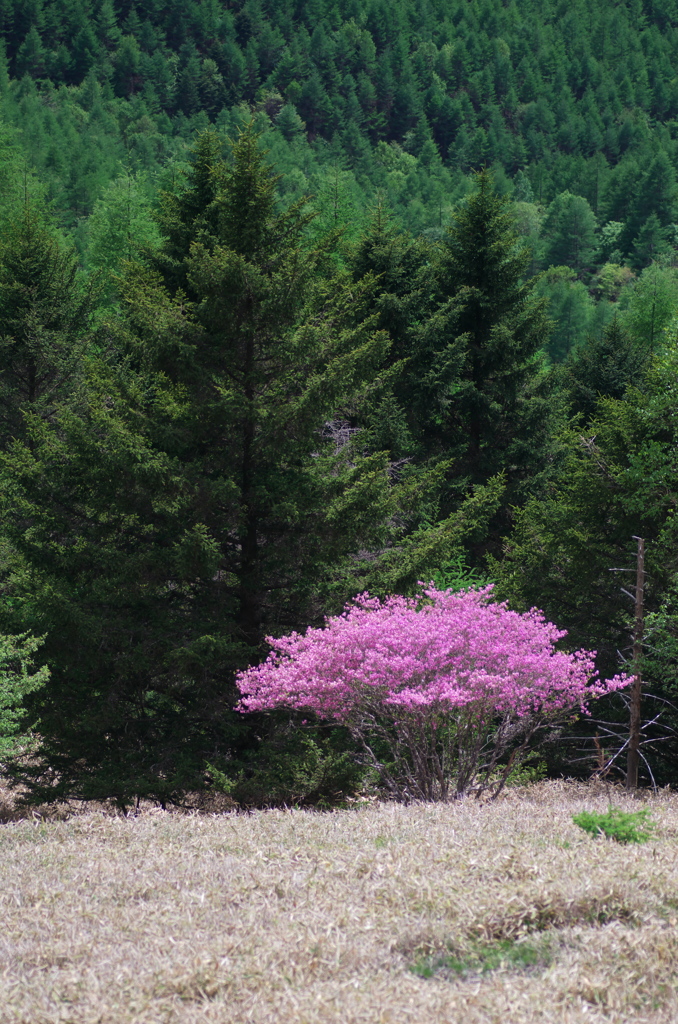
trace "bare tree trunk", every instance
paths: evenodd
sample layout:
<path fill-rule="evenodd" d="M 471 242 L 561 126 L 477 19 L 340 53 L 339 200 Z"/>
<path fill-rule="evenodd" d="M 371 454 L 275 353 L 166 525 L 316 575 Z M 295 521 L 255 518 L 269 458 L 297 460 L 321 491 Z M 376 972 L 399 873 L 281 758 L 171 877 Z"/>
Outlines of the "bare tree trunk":
<path fill-rule="evenodd" d="M 641 723 L 642 683 L 641 663 L 644 629 L 644 594 L 645 572 L 644 568 L 645 548 L 644 539 L 638 537 L 637 572 L 635 595 L 635 609 L 633 655 L 634 677 L 631 693 L 631 705 L 626 785 L 628 792 L 638 788 L 638 778 Z"/>
<path fill-rule="evenodd" d="M 258 531 L 259 519 L 255 489 L 255 390 L 253 381 L 255 361 L 255 337 L 253 329 L 247 333 L 244 343 L 243 372 L 246 409 L 242 424 L 241 526 L 240 531 L 240 606 L 237 620 L 242 636 L 250 646 L 255 647 L 260 643 L 261 597 L 259 590 L 258 567 L 259 558 Z M 252 303 L 248 299 L 247 316 L 251 316 Z"/>

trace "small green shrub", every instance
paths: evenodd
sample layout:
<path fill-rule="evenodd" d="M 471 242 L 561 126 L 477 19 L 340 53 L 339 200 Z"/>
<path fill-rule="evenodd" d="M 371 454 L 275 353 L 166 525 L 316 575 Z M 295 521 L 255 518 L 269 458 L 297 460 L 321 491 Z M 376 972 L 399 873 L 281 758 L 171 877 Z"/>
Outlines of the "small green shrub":
<path fill-rule="evenodd" d="M 657 825 L 649 816 L 650 812 L 646 809 L 635 812 L 626 812 L 616 807 L 610 806 L 607 812 L 582 812 L 573 816 L 573 822 L 593 836 L 598 837 L 602 835 L 621 843 L 641 843 L 653 838 Z"/>
<path fill-rule="evenodd" d="M 292 722 L 278 721 L 278 729 L 264 736 L 257 747 L 230 762 L 222 764 L 206 764 L 206 773 L 214 790 L 225 794 L 242 807 L 301 806 L 323 809 L 342 805 L 361 790 L 366 771 L 355 755 L 347 731 L 338 727 L 329 729 L 299 726 Z"/>
<path fill-rule="evenodd" d="M 547 777 L 548 769 L 545 762 L 541 759 L 535 764 L 527 763 L 535 757 L 534 753 L 524 761 L 518 760 L 511 768 L 509 772 L 505 777 L 506 766 L 500 765 L 488 778 L 489 785 L 496 788 L 502 781 L 507 788 L 514 787 L 527 787 L 542 781 Z"/>
<path fill-rule="evenodd" d="M 511 787 L 526 786 L 535 784 L 546 778 L 548 769 L 546 764 L 542 759 L 535 764 L 531 764 L 523 763 L 512 769 L 506 780 L 506 786 Z"/>
<path fill-rule="evenodd" d="M 463 589 L 476 588 L 484 586 L 491 582 L 490 578 L 482 575 L 474 568 L 468 566 L 463 554 L 458 553 L 441 564 L 439 568 L 433 575 L 432 579 L 438 589 L 443 590 L 451 589 L 456 592 Z"/>

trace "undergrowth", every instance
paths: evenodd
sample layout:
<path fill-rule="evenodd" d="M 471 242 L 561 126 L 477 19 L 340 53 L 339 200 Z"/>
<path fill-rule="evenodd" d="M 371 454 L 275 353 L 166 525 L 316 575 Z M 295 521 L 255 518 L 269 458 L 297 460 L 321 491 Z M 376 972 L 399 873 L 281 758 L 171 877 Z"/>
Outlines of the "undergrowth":
<path fill-rule="evenodd" d="M 572 817 L 573 822 L 594 837 L 604 836 L 620 843 L 642 843 L 654 838 L 657 825 L 650 817 L 650 812 L 646 809 L 634 812 L 626 812 L 616 807 L 610 806 L 607 812 L 582 812 Z"/>

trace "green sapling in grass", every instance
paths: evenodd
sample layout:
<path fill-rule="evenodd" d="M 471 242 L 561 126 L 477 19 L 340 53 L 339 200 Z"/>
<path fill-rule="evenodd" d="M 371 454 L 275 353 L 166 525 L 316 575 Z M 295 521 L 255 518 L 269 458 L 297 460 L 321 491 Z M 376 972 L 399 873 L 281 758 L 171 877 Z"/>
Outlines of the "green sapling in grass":
<path fill-rule="evenodd" d="M 594 837 L 604 836 L 621 843 L 642 843 L 654 838 L 657 825 L 649 816 L 650 812 L 646 809 L 634 812 L 626 812 L 617 807 L 610 806 L 607 812 L 582 812 L 573 816 L 572 821 Z"/>

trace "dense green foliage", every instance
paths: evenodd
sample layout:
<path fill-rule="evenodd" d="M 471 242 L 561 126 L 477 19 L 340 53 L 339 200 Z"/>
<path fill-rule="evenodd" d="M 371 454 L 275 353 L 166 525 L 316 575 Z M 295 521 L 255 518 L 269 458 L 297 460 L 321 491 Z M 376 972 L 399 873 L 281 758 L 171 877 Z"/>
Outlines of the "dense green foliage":
<path fill-rule="evenodd" d="M 646 809 L 635 812 L 626 812 L 619 808 L 610 806 L 607 812 L 582 812 L 573 816 L 573 821 L 585 831 L 595 837 L 604 836 L 623 844 L 632 843 L 643 843 L 653 838 L 656 828 L 656 823 L 649 818 L 650 812 Z"/>
<path fill-rule="evenodd" d="M 320 216 L 314 232 L 341 226 L 355 239 L 381 195 L 400 223 L 416 234 L 439 237 L 451 221 L 455 204 L 468 190 L 470 173 L 492 165 L 499 191 L 512 193 L 519 207 L 518 228 L 532 248 L 532 268 L 568 267 L 572 275 L 550 274 L 540 286 L 555 321 L 549 353 L 560 361 L 581 337 L 596 336 L 628 299 L 628 283 L 653 260 L 670 258 L 676 243 L 678 89 L 671 69 L 678 58 L 678 13 L 672 6 L 632 0 L 563 5 L 542 0 L 517 0 L 509 5 L 430 2 L 425 5 L 379 0 L 318 0 L 312 4 L 267 4 L 252 0 L 152 4 L 108 0 L 105 4 L 4 0 L 0 7 L 0 33 L 6 52 L 0 60 L 0 119 L 21 129 L 19 154 L 40 174 L 59 217 L 89 267 L 106 269 L 138 239 L 156 240 L 150 214 L 158 192 L 184 168 L 193 135 L 212 123 L 230 133 L 253 115 L 284 181 L 281 192 L 288 202 L 313 193 Z"/>
<path fill-rule="evenodd" d="M 42 743 L 34 758 L 11 768 L 36 797 L 113 796 L 123 806 L 144 793 L 164 801 L 216 781 L 242 802 L 334 800 L 362 775 L 341 734 L 290 720 L 245 721 L 232 711 L 234 672 L 263 656 L 265 637 L 319 622 L 358 591 L 411 593 L 420 579 L 496 579 L 500 593 L 521 609 L 537 604 L 581 646 L 595 647 L 603 674 L 613 674 L 627 650 L 631 606 L 611 568 L 631 570 L 636 534 L 649 540 L 647 684 L 667 723 L 677 723 L 678 586 L 674 521 L 676 428 L 674 390 L 678 301 L 678 10 L 671 0 L 580 3 L 345 0 L 171 2 L 0 0 L 0 545 L 0 631 L 9 636 L 44 636 L 50 684 L 26 693 L 26 707 Z M 667 741 L 651 757 L 659 779 L 676 778 L 676 747 Z"/>
<path fill-rule="evenodd" d="M 378 365 L 389 340 L 360 315 L 361 286 L 351 290 L 329 269 L 325 250 L 300 247 L 304 218 L 296 207 L 278 216 L 273 203 L 275 185 L 249 132 L 235 147 L 232 168 L 220 161 L 216 138 L 201 136 L 186 187 L 165 199 L 161 224 L 165 242 L 149 265 L 129 263 L 120 290 L 126 316 L 94 333 L 98 343 L 81 363 L 83 378 L 73 399 L 52 404 L 52 416 L 40 416 L 21 394 L 27 437 L 15 434 L 5 453 L 5 534 L 16 554 L 12 614 L 45 624 L 49 637 L 45 652 L 56 660 L 52 683 L 40 712 L 40 727 L 52 765 L 58 764 L 61 787 L 79 785 L 85 797 L 112 790 L 120 802 L 147 789 L 163 798 L 196 783 L 205 756 L 221 746 L 213 734 L 237 730 L 238 717 L 221 713 L 229 674 L 254 656 L 265 633 L 294 626 L 313 614 L 328 573 L 358 541 L 367 544 L 385 475 L 384 458 L 336 458 L 331 439 L 318 434 L 334 409 L 347 402 Z M 22 336 L 15 323 L 33 322 L 33 311 L 21 308 L 9 325 L 15 351 Z M 107 337 L 117 356 L 102 359 L 97 353 Z M 41 277 L 35 277 L 35 293 L 50 298 Z"/>
<path fill-rule="evenodd" d="M 548 261 L 560 263 L 572 254 L 572 219 L 585 234 L 574 245 L 574 263 L 582 265 L 619 222 L 623 229 L 610 247 L 639 267 L 674 243 L 677 88 L 672 70 L 678 55 L 678 14 L 672 3 L 600 0 L 594 4 L 520 0 L 507 5 L 436 0 L 425 5 L 381 0 L 322 0 L 265 4 L 256 0 L 156 3 L 109 0 L 103 4 L 2 0 L 0 26 L 6 54 L 0 87 L 2 116 L 21 127 L 29 159 L 40 168 L 69 225 L 89 214 L 102 188 L 123 162 L 153 172 L 181 153 L 194 131 L 212 121 L 229 128 L 244 103 L 259 113 L 275 140 L 276 161 L 296 172 L 287 187 L 295 191 L 342 191 L 341 205 L 363 213 L 366 197 L 381 187 L 411 228 L 435 230 L 448 221 L 453 199 L 467 188 L 465 174 L 492 163 L 505 183 L 514 178 L 522 201 L 559 205 L 548 211 L 545 244 Z"/>
<path fill-rule="evenodd" d="M 41 645 L 41 640 L 26 635 L 14 636 L 0 635 L 0 757 L 4 758 L 15 753 L 17 749 L 25 752 L 25 745 L 28 738 L 25 734 L 26 729 L 30 727 L 23 704 L 24 698 L 29 694 L 45 686 L 49 678 L 49 669 L 45 666 L 35 669 L 34 656 Z"/>
<path fill-rule="evenodd" d="M 378 286 L 370 274 L 357 279 L 335 261 L 336 235 L 315 243 L 307 239 L 304 203 L 277 211 L 276 186 L 251 127 L 236 139 L 226 161 L 223 140 L 209 131 L 197 138 L 190 169 L 176 191 L 164 193 L 158 221 L 161 241 L 125 264 L 116 284 L 119 308 L 95 316 L 92 295 L 82 291 L 71 257 L 25 213 L 8 236 L 4 257 L 8 375 L 16 411 L 6 430 L 0 464 L 3 480 L 0 518 L 6 549 L 4 618 L 47 634 L 45 654 L 53 668 L 50 686 L 31 701 L 42 743 L 32 762 L 14 768 L 37 796 L 114 796 L 122 806 L 143 793 L 167 801 L 203 784 L 206 764 L 237 766 L 251 740 L 252 725 L 230 709 L 233 673 L 261 655 L 263 637 L 301 627 L 364 586 L 384 590 L 413 585 L 458 549 L 465 537 L 484 532 L 498 505 L 501 485 L 482 479 L 432 523 L 426 516 L 440 491 L 450 460 L 423 459 L 396 467 L 388 449 L 377 448 L 349 423 L 368 419 L 373 399 L 387 384 L 390 339 L 371 312 Z M 47 383 L 35 393 L 23 386 L 36 364 Z"/>

